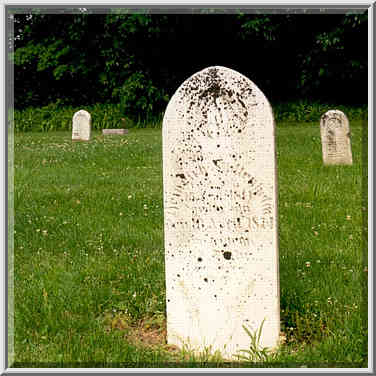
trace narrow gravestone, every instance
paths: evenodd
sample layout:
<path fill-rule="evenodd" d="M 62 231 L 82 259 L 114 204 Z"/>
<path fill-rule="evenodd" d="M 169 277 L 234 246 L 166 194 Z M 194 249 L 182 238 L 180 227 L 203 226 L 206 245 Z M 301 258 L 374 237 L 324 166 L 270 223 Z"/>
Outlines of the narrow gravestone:
<path fill-rule="evenodd" d="M 128 129 L 103 129 L 102 132 L 103 135 L 123 135 L 128 133 Z"/>
<path fill-rule="evenodd" d="M 352 156 L 350 138 L 350 133 L 349 122 L 345 114 L 338 110 L 329 110 L 321 117 L 320 128 L 322 147 L 323 160 L 324 164 L 345 164 L 352 165 Z"/>
<path fill-rule="evenodd" d="M 193 350 L 200 351 L 210 347 L 212 351 L 219 350 L 225 357 L 235 359 L 233 354 L 239 354 L 239 350 L 249 348 L 250 339 L 242 325 L 254 333 L 263 325 L 259 346 L 273 348 L 278 344 L 280 326 L 277 222 L 277 199 L 274 122 L 271 106 L 264 95 L 256 85 L 238 72 L 222 67 L 210 67 L 193 75 L 180 86 L 168 104 L 163 122 L 163 161 L 165 252 L 167 315 L 167 343 L 181 346 L 186 345 Z"/>
<path fill-rule="evenodd" d="M 91 117 L 90 113 L 84 110 L 80 110 L 74 114 L 72 124 L 72 140 L 75 141 L 86 141 L 90 140 L 91 130 Z"/>

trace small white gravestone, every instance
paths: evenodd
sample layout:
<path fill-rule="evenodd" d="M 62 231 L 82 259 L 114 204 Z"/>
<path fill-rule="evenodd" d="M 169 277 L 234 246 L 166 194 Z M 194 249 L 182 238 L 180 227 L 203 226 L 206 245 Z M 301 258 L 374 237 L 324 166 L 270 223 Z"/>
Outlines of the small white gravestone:
<path fill-rule="evenodd" d="M 274 120 L 271 107 L 265 96 L 256 85 L 243 75 L 227 68 L 215 66 L 205 69 L 193 75 L 180 86 L 168 104 L 163 121 L 163 165 L 165 253 L 167 314 L 167 343 L 180 346 L 187 345 L 194 351 L 201 351 L 208 347 L 213 351 L 219 350 L 225 357 L 235 359 L 240 350 L 248 349 L 251 339 L 244 329 L 243 324 L 252 332 L 258 331 L 263 324 L 259 347 L 275 348 L 278 344 L 280 327 L 277 219 L 277 198 Z"/>
<path fill-rule="evenodd" d="M 346 116 L 342 111 L 336 110 L 329 110 L 321 117 L 320 126 L 320 131 L 322 144 L 323 164 L 342 164 L 353 165 L 350 138 L 350 133 L 349 122 Z"/>
<path fill-rule="evenodd" d="M 91 130 L 91 117 L 90 113 L 84 110 L 80 110 L 74 114 L 72 124 L 72 140 L 75 141 L 86 141 L 90 140 Z"/>

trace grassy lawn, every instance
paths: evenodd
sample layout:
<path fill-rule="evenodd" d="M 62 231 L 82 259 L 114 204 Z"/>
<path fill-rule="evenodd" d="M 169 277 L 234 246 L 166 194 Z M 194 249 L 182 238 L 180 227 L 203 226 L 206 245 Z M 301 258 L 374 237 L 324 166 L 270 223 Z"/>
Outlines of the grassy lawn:
<path fill-rule="evenodd" d="M 299 124 L 277 123 L 277 132 L 281 329 L 286 339 L 284 344 L 262 364 L 223 364 L 218 356 L 207 354 L 198 356 L 165 344 L 165 303 L 161 129 L 132 129 L 128 135 L 104 137 L 95 130 L 90 142 L 71 142 L 71 132 L 16 133 L 14 139 L 14 328 L 15 367 L 258 367 L 367 367 L 367 237 L 366 160 L 363 155 L 366 136 L 360 121 L 350 122 L 354 166 L 323 166 L 318 123 Z"/>

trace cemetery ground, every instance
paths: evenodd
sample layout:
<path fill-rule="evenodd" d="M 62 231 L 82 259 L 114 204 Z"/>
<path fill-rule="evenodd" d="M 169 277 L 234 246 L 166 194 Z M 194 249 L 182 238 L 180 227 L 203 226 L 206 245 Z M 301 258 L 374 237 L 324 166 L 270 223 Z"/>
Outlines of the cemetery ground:
<path fill-rule="evenodd" d="M 129 134 L 122 136 L 104 136 L 98 131 L 93 131 L 89 142 L 72 142 L 70 131 L 15 133 L 14 138 L 14 367 L 316 367 L 367 367 L 367 205 L 366 122 L 350 121 L 353 166 L 323 166 L 319 123 L 276 123 L 278 186 L 279 259 L 281 330 L 281 345 L 278 351 L 261 358 L 263 362 L 224 363 L 218 354 L 195 355 L 187 350 L 166 345 L 162 175 L 162 150 L 161 129 L 131 129 Z"/>

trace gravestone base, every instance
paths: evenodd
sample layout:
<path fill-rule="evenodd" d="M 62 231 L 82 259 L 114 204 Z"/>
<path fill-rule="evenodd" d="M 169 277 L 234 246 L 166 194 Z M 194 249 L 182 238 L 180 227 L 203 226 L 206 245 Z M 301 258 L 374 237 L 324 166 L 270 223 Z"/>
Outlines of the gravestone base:
<path fill-rule="evenodd" d="M 237 355 L 247 356 L 247 354 L 239 350 L 239 347 L 229 346 L 224 345 L 220 346 L 213 345 L 209 340 L 205 346 L 205 341 L 202 341 L 201 337 L 199 341 L 192 341 L 189 339 L 184 340 L 177 336 L 170 335 L 167 341 L 169 345 L 176 347 L 180 350 L 184 350 L 194 354 L 197 357 L 203 356 L 207 357 L 209 355 L 214 356 L 218 353 L 224 361 L 229 362 L 241 361 Z M 285 343 L 286 339 L 284 334 L 280 334 L 277 342 L 273 344 L 267 348 L 267 354 L 271 355 L 277 351 L 278 351 L 279 347 Z M 251 338 L 247 335 L 247 344 L 242 348 L 240 350 L 249 350 L 249 347 L 251 343 Z M 257 349 L 262 350 L 261 346 Z"/>
<path fill-rule="evenodd" d="M 167 343 L 177 347 L 181 350 L 183 349 L 192 353 L 197 357 L 210 355 L 214 356 L 218 354 L 226 361 L 232 362 L 240 360 L 238 356 L 246 356 L 247 354 L 240 350 L 249 350 L 251 339 L 248 335 L 243 339 L 244 345 L 238 346 L 232 345 L 229 341 L 229 345 L 223 344 L 218 345 L 214 343 L 209 339 L 205 340 L 206 339 L 201 337 L 196 340 L 188 338 L 183 339 L 178 335 L 175 336 L 172 334 L 168 336 Z M 268 346 L 264 344 L 257 349 L 260 350 L 267 346 L 267 352 L 269 355 L 276 352 L 281 344 L 285 342 L 284 336 L 280 335 L 277 341 Z"/>
<path fill-rule="evenodd" d="M 128 133 L 130 131 L 127 129 L 102 129 L 102 134 L 105 135 L 123 135 Z"/>

